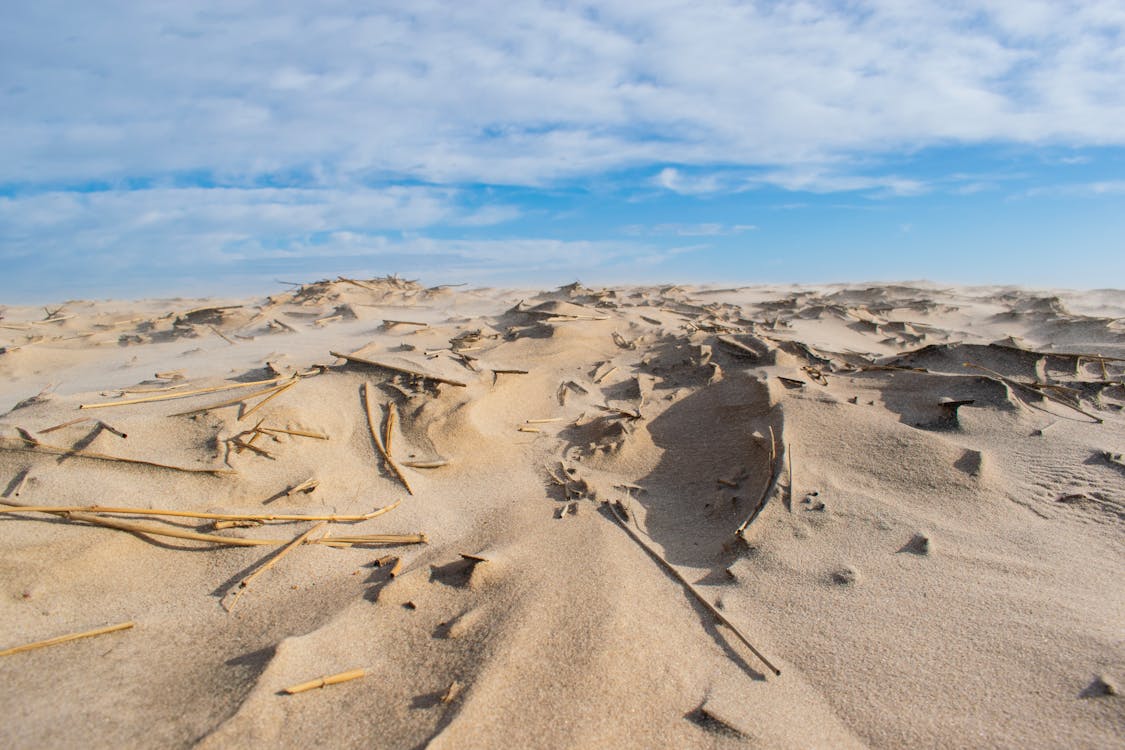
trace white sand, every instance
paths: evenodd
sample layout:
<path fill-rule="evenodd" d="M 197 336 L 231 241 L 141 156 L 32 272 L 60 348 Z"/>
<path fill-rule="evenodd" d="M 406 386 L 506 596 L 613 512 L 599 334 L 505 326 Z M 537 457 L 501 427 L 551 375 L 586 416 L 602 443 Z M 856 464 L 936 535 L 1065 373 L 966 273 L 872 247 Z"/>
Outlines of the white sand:
<path fill-rule="evenodd" d="M 134 629 L 0 658 L 1 742 L 5 747 L 506 747 L 1109 747 L 1125 736 L 1125 566 L 1124 361 L 1073 356 L 1125 357 L 1125 292 L 1050 294 L 1016 289 L 907 286 L 586 289 L 571 286 L 550 293 L 423 288 L 393 278 L 317 283 L 264 300 L 69 302 L 50 320 L 41 308 L 6 308 L 0 323 L 0 501 L 37 506 L 105 505 L 232 513 L 361 514 L 401 499 L 394 511 L 364 522 L 330 524 L 330 536 L 424 532 L 425 546 L 298 546 L 240 589 L 276 548 L 234 547 L 130 533 L 32 512 L 0 517 L 0 649 L 128 620 Z M 306 376 L 244 420 L 238 415 L 263 397 L 189 416 L 171 416 L 257 391 L 259 387 L 97 410 L 78 406 L 295 374 Z M 622 528 L 607 502 L 624 505 L 645 540 L 782 671 L 777 677 Z M 252 538 L 294 539 L 311 521 L 212 531 L 209 520 L 113 515 L 169 528 Z M 388 402 L 398 411 L 390 452 L 414 491 L 410 496 L 375 450 L 361 398 L 369 383 L 380 431 Z M 283 687 L 356 668 L 368 670 L 361 679 L 289 697 Z M 459 388 L 335 358 L 341 352 L 465 383 Z M 91 453 L 235 473 L 217 475 L 82 457 Z M 239 450 L 260 426 L 324 434 L 329 440 L 270 432 Z M 374 561 L 389 554 L 403 559 L 397 578 Z M 311 493 L 283 494 L 310 477 L 320 483 Z M 741 539 L 734 533 L 764 503 Z"/>

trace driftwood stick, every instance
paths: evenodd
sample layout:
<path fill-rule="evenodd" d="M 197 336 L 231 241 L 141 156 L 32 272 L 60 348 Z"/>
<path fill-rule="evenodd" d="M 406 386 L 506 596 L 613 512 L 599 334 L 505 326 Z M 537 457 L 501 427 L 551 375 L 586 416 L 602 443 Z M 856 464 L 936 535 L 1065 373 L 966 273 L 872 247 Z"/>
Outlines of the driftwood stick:
<path fill-rule="evenodd" d="M 303 544 L 313 533 L 326 526 L 327 521 L 321 521 L 296 537 L 262 565 L 239 582 L 237 590 L 227 611 L 231 611 L 236 604 L 240 596 L 244 593 L 251 581 L 271 568 L 290 552 L 297 547 Z"/>
<path fill-rule="evenodd" d="M 407 480 L 381 441 L 374 414 L 373 392 L 369 382 L 364 382 L 364 399 L 365 409 L 370 432 L 377 449 L 383 458 L 388 468 L 404 486 L 410 495 L 414 494 Z"/>
<path fill-rule="evenodd" d="M 189 473 L 196 473 L 216 475 L 232 475 L 238 473 L 230 469 L 181 467 L 147 460 L 127 458 L 92 452 L 75 450 L 41 443 L 29 444 L 22 440 L 18 442 L 10 439 L 0 438 L 0 449 L 14 451 L 37 453 L 112 462 L 135 464 Z"/>
<path fill-rule="evenodd" d="M 425 379 L 458 387 L 467 387 L 466 383 L 446 378 L 412 368 L 389 364 L 352 355 L 335 352 L 329 352 L 332 356 L 347 360 L 349 363 L 358 364 L 394 371 Z"/>
<path fill-rule="evenodd" d="M 345 682 L 361 678 L 365 676 L 365 670 L 360 668 L 328 676 L 321 677 L 313 680 L 289 687 L 284 688 L 284 692 L 290 695 L 302 693 L 307 691 Z"/>
<path fill-rule="evenodd" d="M 679 582 L 696 600 L 720 622 L 729 628 L 774 675 L 779 676 L 781 672 L 772 663 L 753 646 L 745 635 L 716 607 L 700 592 L 672 565 L 641 537 L 640 533 L 632 528 L 615 504 L 609 503 L 613 515 L 630 536 L 655 560 Z"/>
<path fill-rule="evenodd" d="M 7 649 L 0 651 L 0 657 L 22 652 L 29 651 L 81 639 L 129 629 L 134 627 L 134 622 L 133 621 L 82 632 L 70 634 Z"/>
<path fill-rule="evenodd" d="M 95 404 L 81 404 L 79 409 L 91 409 L 129 405 L 176 399 L 217 392 L 276 383 L 284 379 L 284 376 L 265 380 L 242 383 L 237 383 L 211 387 L 176 393 L 170 393 L 154 396 Z"/>

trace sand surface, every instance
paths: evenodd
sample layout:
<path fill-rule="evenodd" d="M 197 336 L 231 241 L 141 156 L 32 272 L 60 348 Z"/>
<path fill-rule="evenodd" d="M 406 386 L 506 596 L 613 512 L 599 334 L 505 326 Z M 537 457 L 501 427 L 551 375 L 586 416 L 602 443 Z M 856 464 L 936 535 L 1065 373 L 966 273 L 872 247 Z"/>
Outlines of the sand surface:
<path fill-rule="evenodd" d="M 3 747 L 566 747 L 1110 747 L 1125 737 L 1125 385 L 1125 292 L 1051 293 L 1015 289 L 906 286 L 563 288 L 548 292 L 436 287 L 389 279 L 321 281 L 256 300 L 73 301 L 44 308 L 4 307 L 0 327 L 0 499 L 11 506 L 94 506 L 233 514 L 361 515 L 399 503 L 385 514 L 359 521 L 283 521 L 217 530 L 212 519 L 127 513 L 0 513 L 0 649 L 125 622 L 133 628 L 0 658 Z M 275 546 L 230 546 L 93 525 L 91 519 L 246 539 L 276 540 Z M 357 668 L 364 677 L 292 695 L 284 688 Z M 422 533 L 428 543 L 337 542 L 362 535 Z M 179 398 L 85 408 L 173 394 Z"/>

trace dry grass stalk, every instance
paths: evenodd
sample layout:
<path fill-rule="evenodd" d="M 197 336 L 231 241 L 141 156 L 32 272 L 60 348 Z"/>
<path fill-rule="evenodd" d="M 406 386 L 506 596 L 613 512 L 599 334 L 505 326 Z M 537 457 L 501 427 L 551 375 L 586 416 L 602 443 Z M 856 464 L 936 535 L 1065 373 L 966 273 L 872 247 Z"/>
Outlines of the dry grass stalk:
<path fill-rule="evenodd" d="M 460 557 L 465 560 L 475 563 L 481 563 L 488 562 L 490 559 L 477 555 L 462 553 L 460 553 Z"/>
<path fill-rule="evenodd" d="M 384 319 L 383 325 L 388 328 L 400 325 L 407 325 L 425 328 L 429 327 L 429 323 L 415 321 Z"/>
<path fill-rule="evenodd" d="M 328 676 L 321 677 L 313 680 L 289 687 L 285 688 L 284 692 L 290 695 L 294 695 L 327 686 L 350 681 L 364 677 L 366 673 L 364 669 L 360 668 Z"/>
<path fill-rule="evenodd" d="M 70 426 L 88 421 L 90 421 L 90 417 L 81 417 L 41 430 L 36 431 L 41 435 L 46 434 Z"/>
<path fill-rule="evenodd" d="M 332 356 L 347 360 L 349 363 L 360 364 L 402 373 L 427 380 L 459 387 L 467 387 L 466 383 L 438 376 L 415 369 L 381 362 L 351 355 L 334 352 L 329 352 Z"/>
<path fill-rule="evenodd" d="M 651 546 L 642 538 L 639 532 L 633 529 L 615 503 L 609 503 L 612 512 L 620 524 L 635 541 L 655 560 L 666 570 L 707 610 L 720 622 L 727 626 L 737 637 L 769 670 L 779 677 L 780 671 L 772 663 L 753 646 L 745 635 L 714 605 L 700 592 L 672 565 L 668 562 Z"/>
<path fill-rule="evenodd" d="M 291 384 L 286 384 L 281 386 L 276 385 L 247 394 L 205 406 L 181 412 L 175 413 L 169 416 L 188 416 L 216 409 L 243 403 L 247 400 L 261 396 L 268 396 L 273 394 Z"/>
<path fill-rule="evenodd" d="M 419 533 L 415 534 L 374 534 L 332 537 L 331 543 L 355 545 L 399 545 L 422 544 L 428 543 L 428 537 L 424 534 Z M 312 543 L 319 543 L 318 539 Z M 325 541 L 326 545 L 331 542 Z"/>
<path fill-rule="evenodd" d="M 517 428 L 519 432 L 530 433 L 541 433 L 542 431 L 541 429 L 524 425 L 522 425 Z"/>
<path fill-rule="evenodd" d="M 985 372 L 1009 386 L 1032 392 L 1073 410 L 1093 420 L 1098 424 L 1102 424 L 1104 420 L 1097 416 L 1054 394 L 1047 390 L 1050 386 L 1034 385 L 1021 382 L 1008 377 L 994 370 L 973 363 L 965 362 L 964 366 L 974 368 Z"/>
<path fill-rule="evenodd" d="M 97 629 L 70 634 L 7 649 L 0 651 L 0 657 L 51 646 L 76 640 L 110 633 L 133 628 L 135 623 L 131 621 Z"/>
<path fill-rule="evenodd" d="M 323 440 L 329 440 L 329 436 L 319 433 L 309 431 L 297 430 L 269 427 L 260 427 L 256 430 L 268 434 L 283 434 Z"/>
<path fill-rule="evenodd" d="M 220 530 L 232 528 L 254 528 L 261 525 L 263 522 L 251 520 L 226 520 L 224 521 L 217 521 L 212 524 L 212 529 L 216 530 Z"/>
<path fill-rule="evenodd" d="M 285 493 L 286 498 L 299 493 L 310 493 L 319 486 L 319 481 L 314 478 L 310 478 L 302 482 L 287 489 Z M 395 504 L 397 506 L 397 500 Z"/>
<path fill-rule="evenodd" d="M 19 497 L 30 478 L 30 469 L 23 469 L 18 476 L 15 486 L 4 493 L 3 497 Z"/>
<path fill-rule="evenodd" d="M 403 566 L 403 561 L 401 557 L 392 555 L 388 555 L 379 558 L 375 561 L 376 567 L 383 568 L 390 566 L 389 576 L 392 578 L 397 577 L 401 571 Z"/>
<path fill-rule="evenodd" d="M 383 446 L 388 455 L 392 453 L 392 438 L 395 425 L 397 418 L 397 410 L 393 402 L 388 402 L 386 407 L 387 411 L 384 425 L 383 438 Z"/>
<path fill-rule="evenodd" d="M 449 464 L 449 461 L 445 460 L 434 460 L 432 461 L 403 461 L 402 465 L 417 469 L 434 469 L 443 467 Z"/>
<path fill-rule="evenodd" d="M 531 419 L 525 420 L 526 424 L 536 424 L 553 423 L 563 421 L 563 418 L 559 417 L 553 418 L 545 418 Z"/>
<path fill-rule="evenodd" d="M 212 325 L 208 325 L 208 328 L 214 333 L 220 337 L 229 344 L 234 345 L 236 343 Z"/>
<path fill-rule="evenodd" d="M 28 452 L 104 461 L 141 465 L 189 473 L 195 473 L 217 475 L 233 475 L 237 473 L 233 470 L 216 468 L 197 468 L 183 467 L 151 461 L 127 458 L 92 452 L 76 450 L 39 443 L 30 446 L 25 442 L 16 443 L 8 439 L 0 438 L 0 449 L 12 451 Z"/>
<path fill-rule="evenodd" d="M 561 314 L 545 318 L 545 322 L 551 323 L 564 322 L 571 322 L 587 320 L 594 321 L 602 321 L 611 319 L 607 316 L 599 316 L 579 314 Z"/>
<path fill-rule="evenodd" d="M 731 337 L 721 335 L 716 337 L 717 341 L 732 349 L 734 354 L 751 358 L 759 358 L 762 354 L 741 342 Z"/>
<path fill-rule="evenodd" d="M 256 570 L 240 581 L 237 590 L 227 611 L 231 611 L 237 603 L 240 596 L 245 592 L 251 581 L 277 564 L 280 560 L 297 547 L 305 543 L 313 533 L 326 526 L 327 521 L 321 521 L 296 537 Z"/>
<path fill-rule="evenodd" d="M 445 692 L 440 699 L 440 703 L 447 704 L 453 702 L 460 693 L 462 689 L 461 685 L 458 681 L 454 680 L 450 684 Z"/>
<path fill-rule="evenodd" d="M 270 324 L 274 325 L 287 331 L 292 333 L 296 333 L 297 329 L 290 325 L 276 318 L 270 320 Z"/>
<path fill-rule="evenodd" d="M 273 454 L 266 450 L 252 444 L 252 442 L 245 441 L 237 437 L 232 437 L 229 442 L 234 445 L 239 453 L 243 450 L 248 450 L 271 460 L 275 460 Z"/>
<path fill-rule="evenodd" d="M 82 522 L 132 533 L 167 537 L 220 544 L 230 546 L 275 546 L 286 543 L 286 540 L 267 540 L 230 537 L 186 531 L 153 524 L 127 521 L 86 514 L 65 512 L 59 514 L 52 511 L 38 511 L 52 513 L 69 521 Z"/>
<path fill-rule="evenodd" d="M 314 325 L 321 326 L 331 322 L 344 319 L 342 314 L 338 314 L 314 320 Z"/>
<path fill-rule="evenodd" d="M 127 434 L 117 429 L 103 421 L 98 420 L 98 424 L 100 428 L 113 434 L 123 439 L 127 438 Z"/>
<path fill-rule="evenodd" d="M 593 381 L 597 384 L 600 384 L 612 374 L 617 371 L 618 367 L 613 367 L 603 373 Z"/>
<path fill-rule="evenodd" d="M 160 387 L 148 388 L 132 388 L 124 389 L 120 392 L 124 394 L 149 393 L 163 393 L 183 388 L 188 384 L 184 383 Z"/>
<path fill-rule="evenodd" d="M 529 370 L 515 369 L 494 369 L 490 371 L 495 375 L 504 374 L 517 374 L 524 375 L 529 374 Z"/>
<path fill-rule="evenodd" d="M 370 432 L 377 449 L 383 458 L 388 468 L 399 480 L 404 486 L 410 495 L 414 494 L 407 480 L 383 444 L 376 426 L 373 403 L 373 392 L 369 382 L 364 382 L 364 402 L 367 419 Z"/>
<path fill-rule="evenodd" d="M 269 384 L 275 384 L 284 378 L 279 377 L 265 380 L 216 386 L 177 393 L 172 393 L 135 399 L 131 399 L 95 404 L 80 404 L 79 409 L 91 409 L 139 404 L 190 397 L 192 396 Z"/>
<path fill-rule="evenodd" d="M 163 516 L 212 520 L 269 522 L 274 521 L 326 521 L 339 523 L 367 521 L 384 514 L 396 508 L 402 502 L 398 500 L 393 503 L 366 514 L 354 515 L 243 514 L 232 514 L 106 506 L 97 505 L 81 506 L 29 506 L 12 503 L 2 503 L 14 507 L 0 508 L 0 513 L 22 513 L 29 512 L 63 514 L 76 512 L 148 516 Z"/>
<path fill-rule="evenodd" d="M 789 501 L 791 506 L 795 491 L 795 482 L 793 470 L 793 464 L 792 460 L 793 454 L 793 450 L 790 442 L 787 446 L 788 476 L 789 480 Z"/>
<path fill-rule="evenodd" d="M 185 378 L 183 369 L 171 371 L 158 372 L 153 375 L 158 379 L 173 380 L 181 380 Z"/>
<path fill-rule="evenodd" d="M 293 386 L 298 382 L 299 378 L 294 377 L 290 382 L 283 384 L 261 401 L 241 414 L 238 419 L 239 421 L 248 417 L 267 403 L 274 398 L 280 395 Z"/>

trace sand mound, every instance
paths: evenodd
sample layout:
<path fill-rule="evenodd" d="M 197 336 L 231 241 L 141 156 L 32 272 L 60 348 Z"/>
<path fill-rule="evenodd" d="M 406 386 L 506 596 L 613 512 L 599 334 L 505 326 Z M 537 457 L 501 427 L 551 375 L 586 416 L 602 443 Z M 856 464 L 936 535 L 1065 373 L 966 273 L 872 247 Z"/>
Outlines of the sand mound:
<path fill-rule="evenodd" d="M 0 657 L 0 696 L 18 716 L 0 731 L 5 746 L 562 747 L 1110 746 L 1121 735 L 1122 623 L 1125 408 L 1125 294 L 1106 290 L 1090 298 L 1012 289 L 935 289 L 924 284 L 724 289 L 675 286 L 596 289 L 574 284 L 545 292 L 439 288 L 391 277 L 318 281 L 259 300 L 72 301 L 56 308 L 5 308 L 0 323 L 0 530 L 0 649 L 129 622 L 126 628 Z"/>

